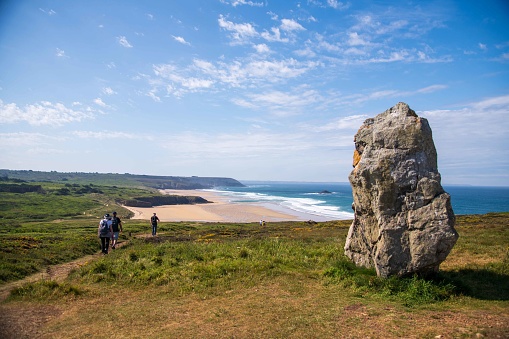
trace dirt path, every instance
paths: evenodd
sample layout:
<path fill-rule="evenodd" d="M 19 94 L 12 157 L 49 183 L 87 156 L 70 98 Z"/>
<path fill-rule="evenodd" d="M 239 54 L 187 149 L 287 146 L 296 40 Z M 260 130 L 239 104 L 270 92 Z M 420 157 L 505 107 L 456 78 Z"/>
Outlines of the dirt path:
<path fill-rule="evenodd" d="M 59 282 L 63 282 L 72 270 L 81 266 L 90 261 L 95 260 L 101 257 L 103 255 L 99 250 L 97 253 L 79 258 L 73 261 L 55 265 L 48 266 L 44 272 L 39 272 L 32 275 L 28 276 L 23 279 L 4 284 L 5 285 L 0 286 L 0 303 L 6 300 L 12 290 L 25 284 L 42 280 L 51 280 Z M 117 248 L 124 246 L 130 241 L 128 240 L 117 243 Z M 136 237 L 146 237 L 146 234 L 136 235 Z"/>

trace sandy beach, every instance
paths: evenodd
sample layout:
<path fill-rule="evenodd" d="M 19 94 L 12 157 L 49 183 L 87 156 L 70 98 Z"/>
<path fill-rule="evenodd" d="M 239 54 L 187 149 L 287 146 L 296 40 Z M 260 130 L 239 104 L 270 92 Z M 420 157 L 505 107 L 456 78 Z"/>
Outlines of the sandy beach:
<path fill-rule="evenodd" d="M 161 190 L 161 193 L 165 194 L 187 196 L 199 196 L 207 200 L 213 202 L 208 204 L 184 205 L 172 205 L 158 206 L 149 208 L 131 207 L 124 206 L 136 215 L 131 219 L 143 219 L 148 220 L 155 212 L 161 221 L 194 221 L 217 222 L 258 222 L 262 220 L 269 222 L 294 220 L 302 220 L 317 219 L 312 216 L 287 213 L 266 207 L 259 204 L 235 203 L 231 203 L 223 196 L 206 191 L 190 190 Z"/>

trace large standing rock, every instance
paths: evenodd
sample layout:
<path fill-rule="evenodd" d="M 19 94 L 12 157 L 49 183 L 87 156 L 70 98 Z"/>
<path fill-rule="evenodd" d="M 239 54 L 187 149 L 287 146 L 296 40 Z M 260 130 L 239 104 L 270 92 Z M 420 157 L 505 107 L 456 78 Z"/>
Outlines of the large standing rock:
<path fill-rule="evenodd" d="M 432 131 L 426 119 L 420 117 L 404 103 L 399 104 L 378 115 L 365 121 L 355 136 L 354 168 L 349 177 L 353 192 L 355 217 L 348 234 L 345 246 L 345 254 L 359 266 L 375 267 L 378 275 L 385 277 L 393 275 L 403 276 L 415 273 L 425 275 L 438 271 L 440 263 L 444 261 L 457 240 L 458 235 L 454 228 L 455 218 L 450 202 L 450 196 L 442 188 L 440 175 L 437 169 L 437 154 L 432 138 Z"/>

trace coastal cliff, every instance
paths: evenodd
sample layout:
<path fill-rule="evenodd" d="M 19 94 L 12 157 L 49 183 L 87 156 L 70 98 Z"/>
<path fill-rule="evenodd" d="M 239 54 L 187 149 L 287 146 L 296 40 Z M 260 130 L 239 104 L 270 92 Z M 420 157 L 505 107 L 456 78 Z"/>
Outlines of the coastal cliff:
<path fill-rule="evenodd" d="M 0 177 L 7 177 L 11 179 L 19 179 L 29 182 L 56 181 L 60 181 L 72 183 L 89 183 L 110 185 L 130 183 L 132 185 L 141 185 L 152 188 L 159 189 L 181 189 L 185 190 L 198 189 L 207 189 L 217 187 L 243 187 L 244 185 L 238 181 L 232 178 L 216 177 L 207 177 L 189 176 L 191 177 L 175 176 L 139 175 L 126 173 L 122 174 L 116 173 L 93 173 L 71 172 L 59 172 L 53 171 L 49 172 L 26 170 L 16 170 L 0 169 Z"/>

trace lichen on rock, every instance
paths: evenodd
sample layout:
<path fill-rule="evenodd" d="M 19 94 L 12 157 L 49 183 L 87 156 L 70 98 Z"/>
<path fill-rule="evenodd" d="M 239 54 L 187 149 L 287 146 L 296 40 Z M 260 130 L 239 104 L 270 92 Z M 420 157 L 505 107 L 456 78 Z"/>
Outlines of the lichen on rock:
<path fill-rule="evenodd" d="M 437 166 L 437 155 L 432 136 L 432 132 L 427 120 L 418 116 L 406 103 L 400 103 L 373 118 L 367 119 L 355 135 L 354 168 L 349 177 L 353 192 L 354 220 L 349 230 L 345 246 L 345 254 L 359 266 L 374 267 L 379 276 L 387 277 L 393 275 L 403 276 L 413 274 L 425 275 L 438 271 L 440 264 L 444 261 L 457 240 L 458 234 L 454 228 L 455 218 L 450 201 L 450 195 L 443 190 Z"/>

